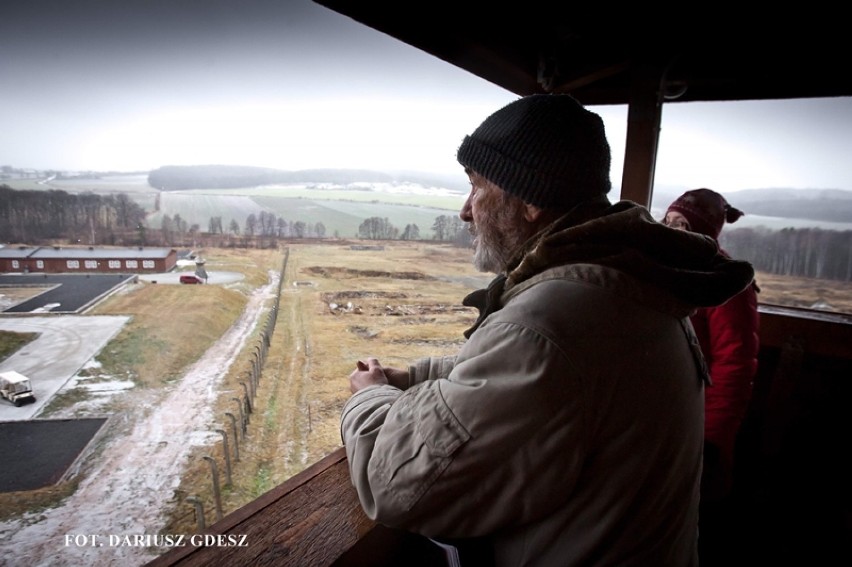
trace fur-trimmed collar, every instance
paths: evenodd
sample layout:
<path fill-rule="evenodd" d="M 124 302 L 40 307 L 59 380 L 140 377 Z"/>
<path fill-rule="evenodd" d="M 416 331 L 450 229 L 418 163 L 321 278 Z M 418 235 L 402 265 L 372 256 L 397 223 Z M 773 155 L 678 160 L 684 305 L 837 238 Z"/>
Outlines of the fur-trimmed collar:
<path fill-rule="evenodd" d="M 514 287 L 551 268 L 578 264 L 602 266 L 631 276 L 647 287 L 657 288 L 688 308 L 694 308 L 720 305 L 750 285 L 754 277 L 753 267 L 747 262 L 732 260 L 720 251 L 717 242 L 709 237 L 670 228 L 654 220 L 646 208 L 627 200 L 611 205 L 604 199 L 582 204 L 555 221 L 529 240 L 510 265 L 506 275 L 498 276 L 486 289 L 470 294 L 463 303 L 481 308 L 479 320 L 465 335 L 469 336 L 488 314 L 501 308 L 504 294 L 509 294 Z"/>

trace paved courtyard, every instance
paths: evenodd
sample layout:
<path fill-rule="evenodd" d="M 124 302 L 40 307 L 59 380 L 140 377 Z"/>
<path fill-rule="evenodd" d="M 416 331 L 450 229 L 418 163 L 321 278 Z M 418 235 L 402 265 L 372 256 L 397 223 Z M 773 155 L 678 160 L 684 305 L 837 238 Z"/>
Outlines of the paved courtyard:
<path fill-rule="evenodd" d="M 45 291 L 10 308 L 0 315 L 0 330 L 38 334 L 38 338 L 25 346 L 0 363 L 0 372 L 14 370 L 30 378 L 36 399 L 35 403 L 17 407 L 5 400 L 0 399 L 0 421 L 33 419 L 59 389 L 64 385 L 117 334 L 129 318 L 121 316 L 81 316 L 73 314 L 95 303 L 117 287 L 137 278 L 150 282 L 177 284 L 182 271 L 164 274 L 131 275 L 9 274 L 0 275 L 0 286 L 44 287 Z M 208 284 L 224 284 L 236 282 L 243 278 L 242 273 L 226 272 L 209 272 Z M 39 312 L 48 312 L 52 315 L 31 315 Z"/>
<path fill-rule="evenodd" d="M 30 316 L 0 317 L 0 330 L 27 333 L 38 333 L 38 337 L 0 363 L 0 372 L 16 371 L 30 378 L 36 399 L 35 403 L 17 407 L 5 400 L 0 400 L 0 421 L 31 419 L 67 381 L 71 378 L 115 336 L 130 318 L 123 316 L 94 316 L 53 315 L 49 316 Z"/>
<path fill-rule="evenodd" d="M 61 480 L 104 424 L 108 418 L 87 418 L 81 419 L 14 421 L 0 422 L 0 443 L 4 448 L 5 459 L 4 466 L 0 468 L 0 492 L 10 492 L 31 490 L 55 484 Z"/>
<path fill-rule="evenodd" d="M 114 289 L 136 278 L 135 274 L 1 274 L 0 278 L 0 286 L 42 289 L 37 295 L 8 308 L 3 312 L 10 313 L 52 312 L 57 313 L 77 313 L 96 302 Z"/>

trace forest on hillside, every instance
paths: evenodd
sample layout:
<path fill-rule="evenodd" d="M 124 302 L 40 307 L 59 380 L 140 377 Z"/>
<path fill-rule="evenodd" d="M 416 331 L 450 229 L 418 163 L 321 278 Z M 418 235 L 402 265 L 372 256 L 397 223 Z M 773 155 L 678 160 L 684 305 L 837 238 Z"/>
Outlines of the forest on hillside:
<path fill-rule="evenodd" d="M 723 231 L 720 237 L 720 246 L 735 258 L 749 260 L 756 270 L 780 275 L 797 276 L 844 281 L 852 281 L 852 231 L 838 231 L 815 228 L 799 229 L 787 228 L 780 230 L 742 228 Z"/>

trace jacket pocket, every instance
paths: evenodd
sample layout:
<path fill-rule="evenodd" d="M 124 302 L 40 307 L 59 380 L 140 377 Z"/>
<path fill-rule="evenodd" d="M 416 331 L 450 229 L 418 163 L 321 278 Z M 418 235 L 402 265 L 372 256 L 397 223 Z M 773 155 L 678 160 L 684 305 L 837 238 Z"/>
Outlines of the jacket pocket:
<path fill-rule="evenodd" d="M 382 459 L 377 461 L 377 473 L 386 487 L 406 510 L 412 508 L 430 488 L 452 462 L 454 454 L 470 439 L 470 435 L 457 419 L 441 395 L 438 381 L 411 390 L 398 400 L 398 413 L 393 420 L 395 433 L 387 446 L 383 447 Z"/>

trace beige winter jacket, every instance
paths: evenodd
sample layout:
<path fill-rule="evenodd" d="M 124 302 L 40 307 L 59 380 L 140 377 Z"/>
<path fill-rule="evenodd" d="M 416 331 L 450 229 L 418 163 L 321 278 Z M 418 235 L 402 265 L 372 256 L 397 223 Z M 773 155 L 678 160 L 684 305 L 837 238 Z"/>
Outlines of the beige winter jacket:
<path fill-rule="evenodd" d="M 341 425 L 353 482 L 366 513 L 381 523 L 438 538 L 487 538 L 497 565 L 627 565 L 684 566 L 697 564 L 697 520 L 703 432 L 703 362 L 687 315 L 695 307 L 654 285 L 612 267 L 586 263 L 555 265 L 514 278 L 525 264 L 521 262 L 504 286 L 497 302 L 456 356 L 418 361 L 410 370 L 412 385 L 404 391 L 391 386 L 372 386 L 353 395 L 344 408 Z M 647 214 L 629 207 L 629 216 L 649 221 Z M 549 238 L 546 234 L 535 248 L 540 255 Z"/>

